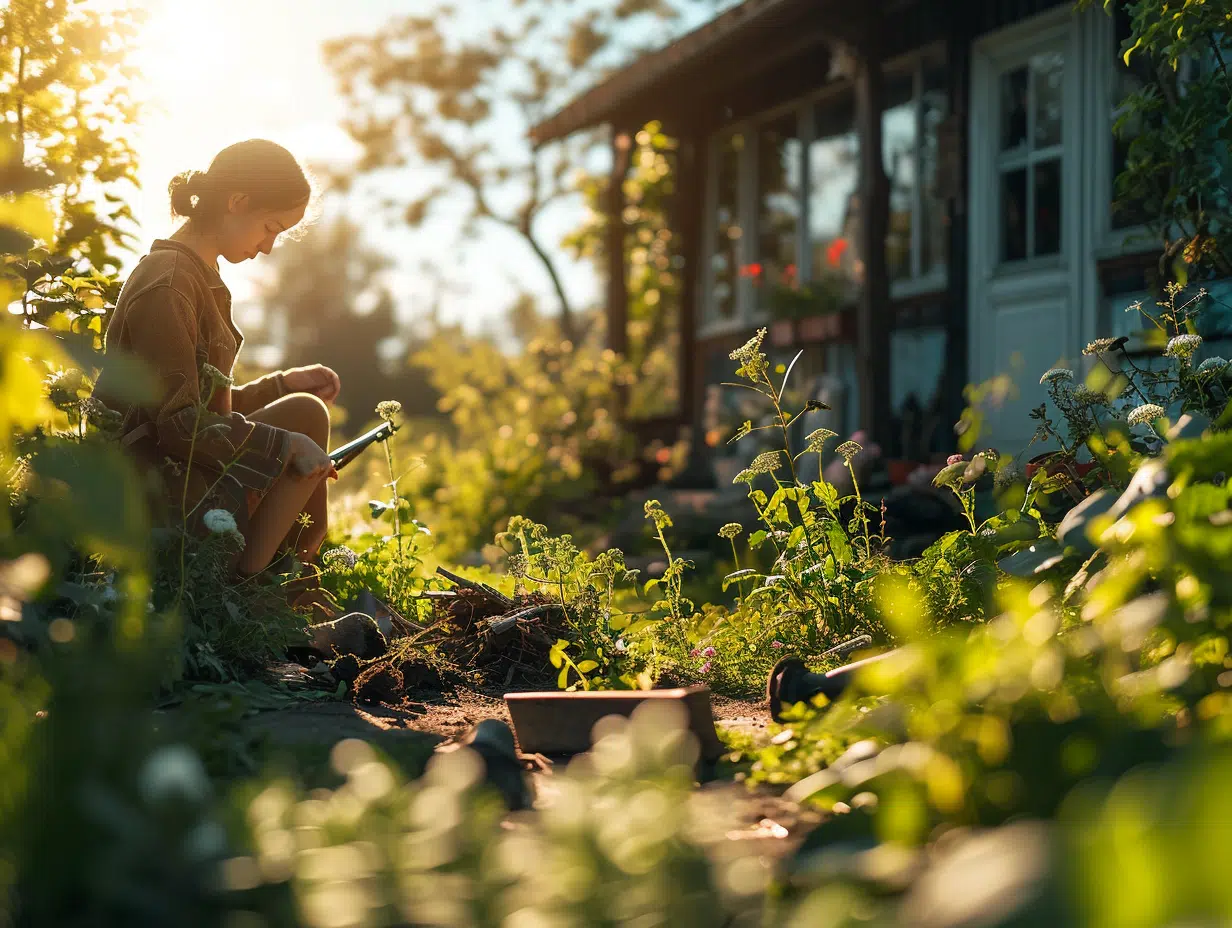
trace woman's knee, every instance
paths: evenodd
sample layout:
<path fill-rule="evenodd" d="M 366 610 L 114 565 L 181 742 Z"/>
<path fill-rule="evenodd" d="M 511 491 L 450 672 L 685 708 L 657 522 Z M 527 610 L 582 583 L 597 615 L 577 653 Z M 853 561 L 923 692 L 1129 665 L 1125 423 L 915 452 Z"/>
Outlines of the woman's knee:
<path fill-rule="evenodd" d="M 282 398 L 279 402 L 287 406 L 287 417 L 293 424 L 290 429 L 307 435 L 323 446 L 328 440 L 330 429 L 330 416 L 328 406 L 316 395 L 305 393 L 292 393 Z"/>

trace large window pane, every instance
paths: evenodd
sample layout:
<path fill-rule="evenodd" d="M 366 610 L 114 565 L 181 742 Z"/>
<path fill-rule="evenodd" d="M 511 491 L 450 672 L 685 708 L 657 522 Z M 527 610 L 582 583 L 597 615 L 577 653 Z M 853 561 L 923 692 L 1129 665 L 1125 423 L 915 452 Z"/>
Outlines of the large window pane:
<path fill-rule="evenodd" d="M 1063 57 L 1059 52 L 1035 55 L 1031 60 L 1034 104 L 1034 148 L 1038 150 L 1059 145 L 1062 140 L 1062 113 Z"/>
<path fill-rule="evenodd" d="M 1002 225 L 1002 261 L 1021 260 L 1027 258 L 1027 217 L 1029 209 L 1028 196 L 1027 172 L 1025 168 L 1007 172 L 1002 175 L 1001 205 Z"/>
<path fill-rule="evenodd" d="M 1057 159 L 1039 163 L 1034 166 L 1035 206 L 1034 237 L 1034 254 L 1038 256 L 1058 254 L 1061 249 L 1061 223 L 1062 183 L 1061 161 Z"/>
<path fill-rule="evenodd" d="M 737 280 L 741 264 L 740 253 L 743 231 L 740 224 L 739 205 L 739 179 L 741 156 L 745 143 L 743 133 L 732 133 L 718 139 L 715 169 L 716 200 L 711 249 L 711 283 L 708 313 L 712 320 L 726 320 L 734 318 L 737 312 Z"/>
<path fill-rule="evenodd" d="M 794 287 L 798 284 L 797 267 L 798 224 L 801 211 L 801 181 L 803 152 L 798 130 L 798 120 L 794 113 L 760 127 L 758 138 L 758 182 L 757 186 L 758 266 L 752 269 L 756 282 L 765 287 Z"/>
<path fill-rule="evenodd" d="M 913 74 L 909 73 L 889 76 L 886 83 L 887 105 L 882 117 L 883 158 L 890 185 L 890 212 L 886 248 L 887 267 L 891 280 L 907 279 L 913 275 L 911 247 L 914 205 L 918 182 L 916 162 L 917 128 Z"/>
<path fill-rule="evenodd" d="M 1024 64 L 1003 73 L 1000 78 L 1003 151 L 999 157 L 1000 237 L 1001 260 L 1008 262 L 1059 254 L 1063 224 L 1061 162 L 1058 150 L 1063 143 L 1064 107 L 1064 57 L 1059 51 L 1035 54 Z"/>
<path fill-rule="evenodd" d="M 1028 115 L 1029 109 L 1028 72 L 1026 67 L 1019 67 L 1002 75 L 1000 84 L 1001 102 L 1001 151 L 1006 152 L 1017 150 L 1028 144 Z"/>
<path fill-rule="evenodd" d="M 812 251 L 812 274 L 814 282 L 833 284 L 847 291 L 863 281 L 864 266 L 858 250 L 859 221 L 858 176 L 859 141 L 854 126 L 854 113 L 849 103 L 845 105 L 818 106 L 816 117 L 817 136 L 809 147 L 809 232 Z"/>

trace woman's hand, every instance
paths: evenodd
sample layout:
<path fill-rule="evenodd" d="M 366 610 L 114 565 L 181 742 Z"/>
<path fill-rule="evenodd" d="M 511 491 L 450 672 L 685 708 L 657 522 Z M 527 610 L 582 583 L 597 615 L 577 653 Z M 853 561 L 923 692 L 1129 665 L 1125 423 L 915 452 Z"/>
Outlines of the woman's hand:
<path fill-rule="evenodd" d="M 313 480 L 336 476 L 336 472 L 327 453 L 308 436 L 301 433 L 291 433 L 289 467 L 291 473 L 299 478 Z"/>
<path fill-rule="evenodd" d="M 283 372 L 283 381 L 288 391 L 308 393 L 316 396 L 327 403 L 332 403 L 337 397 L 340 391 L 340 378 L 333 370 L 322 365 L 311 365 L 292 369 Z"/>

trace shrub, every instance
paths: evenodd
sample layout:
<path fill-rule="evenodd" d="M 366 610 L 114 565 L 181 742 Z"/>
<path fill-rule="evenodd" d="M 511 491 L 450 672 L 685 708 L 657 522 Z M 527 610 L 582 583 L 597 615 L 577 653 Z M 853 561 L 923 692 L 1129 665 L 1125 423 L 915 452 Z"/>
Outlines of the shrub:
<path fill-rule="evenodd" d="M 418 432 L 413 420 L 396 441 L 398 459 L 415 463 L 402 477 L 401 492 L 415 518 L 434 528 L 438 556 L 449 559 L 482 549 L 514 514 L 559 525 L 562 530 L 579 531 L 610 516 L 613 504 L 609 493 L 638 470 L 639 454 L 630 437 L 619 425 L 615 417 L 616 389 L 627 377 L 614 354 L 585 345 L 577 346 L 546 335 L 529 341 L 524 350 L 509 353 L 485 338 L 468 338 L 456 332 L 441 332 L 415 356 L 415 363 L 429 371 L 431 382 L 441 395 L 439 408 L 449 416 L 450 429 Z"/>

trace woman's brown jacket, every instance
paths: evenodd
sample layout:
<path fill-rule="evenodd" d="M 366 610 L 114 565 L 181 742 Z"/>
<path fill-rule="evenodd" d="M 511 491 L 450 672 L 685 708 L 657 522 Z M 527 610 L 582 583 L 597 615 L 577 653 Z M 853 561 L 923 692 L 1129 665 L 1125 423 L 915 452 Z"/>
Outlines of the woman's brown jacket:
<path fill-rule="evenodd" d="M 229 380 L 243 337 L 231 318 L 231 295 L 218 274 L 193 249 L 172 240 L 157 240 L 133 271 L 123 287 L 105 337 L 105 358 L 123 354 L 141 359 L 157 378 L 156 399 L 147 405 L 130 405 L 108 394 L 109 374 L 106 360 L 94 391 L 96 398 L 123 416 L 122 442 L 149 471 L 162 474 L 169 517 L 198 527 L 206 510 L 219 507 L 232 512 L 243 532 L 252 507 L 286 469 L 290 432 L 244 417 L 288 393 L 279 372 L 235 388 Z"/>

